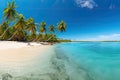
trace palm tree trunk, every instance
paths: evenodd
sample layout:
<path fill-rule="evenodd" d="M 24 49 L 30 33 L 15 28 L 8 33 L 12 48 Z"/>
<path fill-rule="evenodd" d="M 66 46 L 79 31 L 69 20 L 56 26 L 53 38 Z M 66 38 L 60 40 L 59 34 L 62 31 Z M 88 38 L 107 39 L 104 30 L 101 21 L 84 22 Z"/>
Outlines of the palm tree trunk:
<path fill-rule="evenodd" d="M 7 40 L 10 40 L 16 35 L 17 31 L 16 29 L 15 33 Z"/>
<path fill-rule="evenodd" d="M 55 36 L 54 34 L 49 38 L 47 38 L 49 39 L 45 41 L 48 41 Z"/>
<path fill-rule="evenodd" d="M 39 37 L 36 39 L 37 43 L 40 39 L 40 37 Z"/>
<path fill-rule="evenodd" d="M 1 39 L 7 31 L 8 31 L 9 27 L 3 32 L 3 33 L 0 37 Z"/>

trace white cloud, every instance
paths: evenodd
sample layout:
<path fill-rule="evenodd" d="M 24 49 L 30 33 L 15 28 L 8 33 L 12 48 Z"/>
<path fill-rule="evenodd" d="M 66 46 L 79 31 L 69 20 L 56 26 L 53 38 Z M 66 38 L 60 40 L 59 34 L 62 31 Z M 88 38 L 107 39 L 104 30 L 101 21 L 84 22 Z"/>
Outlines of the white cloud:
<path fill-rule="evenodd" d="M 99 6 L 92 0 L 75 0 L 76 4 L 80 7 L 86 7 L 90 9 L 94 9 L 92 8 Z"/>
<path fill-rule="evenodd" d="M 120 34 L 112 34 L 110 35 L 100 35 L 93 38 L 83 39 L 81 40 L 84 40 L 87 41 L 85 40 L 90 41 L 105 41 L 110 40 L 108 41 L 116 40 L 120 40 Z"/>

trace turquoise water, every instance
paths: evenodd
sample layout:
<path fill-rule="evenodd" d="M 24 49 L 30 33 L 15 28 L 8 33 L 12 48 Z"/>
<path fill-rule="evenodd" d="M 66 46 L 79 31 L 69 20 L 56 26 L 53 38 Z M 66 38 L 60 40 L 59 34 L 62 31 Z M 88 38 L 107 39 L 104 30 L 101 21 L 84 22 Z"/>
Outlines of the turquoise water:
<path fill-rule="evenodd" d="M 48 48 L 45 48 L 48 50 L 41 52 L 41 51 L 37 53 L 20 53 L 22 54 L 14 53 L 0 53 L 0 80 L 120 80 L 120 75 L 119 77 L 120 71 L 120 43 L 118 42 L 87 42 L 77 43 L 71 42 L 73 43 L 63 43 L 57 44 Z"/>
<path fill-rule="evenodd" d="M 76 77 L 76 80 L 115 80 L 120 80 L 120 75 L 119 77 L 120 73 L 120 43 L 118 42 L 84 42 L 82 43 L 64 43 L 56 45 L 56 52 L 62 53 L 68 57 L 66 58 L 69 58 L 71 62 L 71 64 L 75 65 L 79 67 L 79 69 L 83 70 L 86 74 L 84 74 L 85 75 L 81 77 L 83 78 L 82 79 L 78 78 L 78 79 Z M 86 79 L 86 77 L 88 77 L 89 75 L 89 78 Z M 79 76 L 81 75 L 81 74 L 78 74 L 80 75 L 76 75 Z M 75 71 L 79 70 L 75 67 L 77 70 Z M 83 75 L 83 73 L 82 72 L 82 75 Z"/>

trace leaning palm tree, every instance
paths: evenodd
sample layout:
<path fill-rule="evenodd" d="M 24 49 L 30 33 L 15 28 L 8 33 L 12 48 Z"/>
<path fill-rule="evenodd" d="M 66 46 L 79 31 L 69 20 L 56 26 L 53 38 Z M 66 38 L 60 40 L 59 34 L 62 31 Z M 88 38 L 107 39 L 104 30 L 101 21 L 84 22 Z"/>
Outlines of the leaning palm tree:
<path fill-rule="evenodd" d="M 39 30 L 39 34 L 37 39 L 35 40 L 38 41 L 42 38 L 41 37 L 43 38 L 43 34 L 46 34 L 46 21 L 45 23 L 44 21 L 40 23 L 39 28 L 40 26 Z"/>
<path fill-rule="evenodd" d="M 3 29 L 4 31 L 0 37 L 1 39 L 7 31 L 6 29 L 8 29 L 9 25 L 8 26 L 8 22 L 3 22 L 1 26 L 2 27 L 2 31 Z"/>
<path fill-rule="evenodd" d="M 13 3 L 8 2 L 8 6 L 4 9 L 3 14 L 3 19 L 4 17 L 6 21 L 7 20 L 8 25 L 10 21 L 15 21 L 16 18 L 18 14 L 16 10 L 15 11 L 16 8 L 14 0 L 11 2 Z M 8 31 L 9 27 L 6 28 L 6 29 L 0 37 L 1 39 L 7 31 Z"/>
<path fill-rule="evenodd" d="M 63 32 L 67 31 L 66 30 L 66 23 L 63 21 L 62 21 L 58 23 L 57 27 L 58 31 Z"/>
<path fill-rule="evenodd" d="M 48 41 L 53 37 L 56 36 L 54 34 L 55 30 L 54 25 L 50 25 L 49 28 L 49 32 L 53 33 L 51 34 L 53 35 L 49 38 L 48 38 L 47 42 Z"/>
<path fill-rule="evenodd" d="M 14 26 L 14 27 L 16 30 L 13 34 L 8 40 L 11 40 L 17 33 L 18 32 L 23 31 L 25 28 L 27 23 L 26 22 L 22 14 L 21 15 L 20 13 L 19 18 L 17 22 Z"/>
<path fill-rule="evenodd" d="M 46 35 L 46 27 L 45 29 L 46 23 L 44 22 L 45 21 L 41 22 L 40 27 L 40 33 L 43 33 L 41 34 L 45 33 Z"/>
<path fill-rule="evenodd" d="M 29 18 L 27 22 L 27 31 L 31 33 L 30 36 L 31 34 L 31 36 L 36 34 L 36 26 L 34 22 L 34 19 L 33 18 Z M 33 42 L 35 40 L 34 38 Z"/>
<path fill-rule="evenodd" d="M 46 24 L 43 20 L 43 22 L 41 22 L 40 26 L 40 30 L 39 31 L 42 35 L 43 38 L 45 34 L 46 36 L 46 26 L 45 28 Z M 44 34 L 44 35 L 43 36 L 43 34 Z"/>

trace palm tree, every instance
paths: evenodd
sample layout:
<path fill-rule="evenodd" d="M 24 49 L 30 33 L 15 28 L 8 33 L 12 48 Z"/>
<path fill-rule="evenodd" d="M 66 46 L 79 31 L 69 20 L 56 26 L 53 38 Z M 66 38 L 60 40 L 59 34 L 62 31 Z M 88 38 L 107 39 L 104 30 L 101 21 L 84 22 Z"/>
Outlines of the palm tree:
<path fill-rule="evenodd" d="M 49 32 L 55 32 L 55 30 L 54 25 L 50 25 L 49 28 Z"/>
<path fill-rule="evenodd" d="M 8 40 L 11 40 L 17 33 L 18 32 L 23 31 L 25 28 L 27 23 L 24 18 L 22 14 L 21 15 L 20 13 L 19 18 L 17 22 L 14 26 L 14 27 L 16 30 L 14 33 Z"/>
<path fill-rule="evenodd" d="M 27 24 L 27 31 L 32 33 L 29 35 L 33 36 L 36 35 L 36 26 L 34 22 L 34 19 L 33 18 L 29 18 Z M 34 38 L 33 42 L 35 40 Z"/>
<path fill-rule="evenodd" d="M 54 25 L 50 25 L 49 28 L 49 32 L 53 33 L 51 34 L 53 35 L 49 38 L 48 38 L 47 42 L 48 41 L 53 37 L 56 36 L 54 34 L 55 30 Z"/>
<path fill-rule="evenodd" d="M 57 27 L 58 31 L 63 32 L 67 31 L 66 30 L 66 23 L 63 21 L 62 21 L 58 23 Z"/>
<path fill-rule="evenodd" d="M 46 27 L 45 29 L 46 23 L 44 22 L 45 21 L 41 22 L 40 27 L 40 31 L 43 35 L 44 32 L 46 35 Z"/>
<path fill-rule="evenodd" d="M 4 30 L 4 31 L 0 37 L 1 39 L 7 31 L 8 27 L 9 27 L 8 22 L 3 22 L 1 26 L 2 30 Z"/>
<path fill-rule="evenodd" d="M 4 18 L 8 21 L 14 21 L 15 20 L 18 13 L 17 13 L 15 9 L 16 9 L 15 3 L 14 0 L 12 0 L 12 3 L 8 2 L 8 6 L 4 9 L 3 14 L 4 12 L 3 17 L 6 17 Z"/>
<path fill-rule="evenodd" d="M 44 21 L 40 23 L 40 28 L 39 32 L 42 33 L 42 37 L 44 38 L 44 35 L 43 34 L 47 35 L 46 34 L 46 26 L 45 28 L 46 24 Z"/>
<path fill-rule="evenodd" d="M 15 9 L 16 9 L 15 3 L 14 0 L 11 2 L 13 3 L 8 2 L 8 6 L 4 9 L 3 13 L 3 17 L 6 19 L 8 24 L 9 24 L 10 21 L 14 21 L 16 18 L 18 14 Z M 9 27 L 7 27 L 6 30 L 5 29 L 3 33 L 0 37 L 1 39 L 7 31 L 8 31 Z"/>

